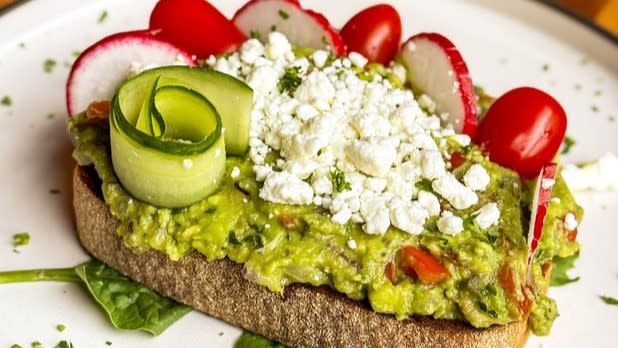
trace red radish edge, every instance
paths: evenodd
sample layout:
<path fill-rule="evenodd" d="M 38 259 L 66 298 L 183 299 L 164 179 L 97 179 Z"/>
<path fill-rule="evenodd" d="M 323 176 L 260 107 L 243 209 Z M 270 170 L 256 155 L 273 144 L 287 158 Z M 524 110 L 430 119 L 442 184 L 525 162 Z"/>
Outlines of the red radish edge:
<path fill-rule="evenodd" d="M 537 179 L 531 208 L 531 212 L 530 225 L 528 235 L 528 244 L 529 248 L 528 259 L 528 264 L 530 264 L 538 247 L 538 244 L 541 238 L 544 224 L 548 209 L 556 176 L 557 166 L 554 162 L 543 167 Z"/>
<path fill-rule="evenodd" d="M 443 73 L 449 74 L 449 70 L 453 72 L 457 84 L 452 88 L 457 88 L 458 94 L 461 100 L 461 106 L 463 115 L 449 115 L 452 124 L 457 132 L 466 134 L 475 139 L 477 128 L 476 101 L 473 83 L 466 64 L 463 58 L 455 46 L 450 40 L 438 33 L 420 33 L 409 38 L 401 47 L 400 54 L 406 64 L 406 55 L 409 52 L 415 52 L 418 40 L 426 40 L 438 46 L 444 54 L 451 68 Z M 413 67 L 406 65 L 409 71 L 408 75 L 413 85 L 418 84 L 417 80 L 415 84 L 416 77 Z M 435 100 L 440 105 L 438 98 L 421 86 L 417 86 Z M 435 73 L 435 60 L 431 59 L 431 66 L 424 67 Z M 423 81 L 428 83 L 433 81 Z"/>
<path fill-rule="evenodd" d="M 68 114 L 71 116 L 84 110 L 88 105 L 79 105 L 81 101 L 75 101 L 76 93 L 84 91 L 77 91 L 84 86 L 76 86 L 76 83 L 93 84 L 92 79 L 79 80 L 80 74 L 84 74 L 84 69 L 89 69 L 88 64 L 93 62 L 96 59 L 101 59 L 100 54 L 104 54 L 105 50 L 111 49 L 126 44 L 141 44 L 152 45 L 152 47 L 159 47 L 166 50 L 175 57 L 181 56 L 189 66 L 195 66 L 195 58 L 182 49 L 161 38 L 156 36 L 156 32 L 147 30 L 139 30 L 113 34 L 98 41 L 89 47 L 77 58 L 72 67 L 65 86 L 65 92 Z M 128 76 L 130 65 L 136 57 L 120 57 L 127 61 L 126 69 L 118 64 L 124 64 L 116 59 L 109 59 L 109 64 L 126 70 L 127 76 L 120 77 L 116 76 L 107 76 L 103 73 L 100 77 L 100 81 L 117 79 L 120 82 Z M 110 99 L 112 95 L 106 95 L 106 91 L 97 91 L 100 95 L 94 95 L 88 103 L 99 100 L 105 99 Z M 158 63 L 160 62 L 142 61 L 140 63 L 148 64 L 153 63 Z M 112 87 L 115 91 L 117 85 Z M 168 64 L 174 63 L 171 60 Z M 105 85 L 101 88 L 105 89 Z"/>
<path fill-rule="evenodd" d="M 251 31 L 258 28 L 252 27 L 245 27 L 242 22 L 247 15 L 247 11 L 251 11 L 255 10 L 255 6 L 267 3 L 279 3 L 289 9 L 290 7 L 299 12 L 306 15 L 318 25 L 322 31 L 319 33 L 321 42 L 323 37 L 327 39 L 332 50 L 336 54 L 340 56 L 344 56 L 348 53 L 343 39 L 337 30 L 332 26 L 324 15 L 312 10 L 303 8 L 298 0 L 251 0 L 239 9 L 232 18 L 232 22 L 247 36 L 251 36 Z M 285 29 L 280 31 L 287 36 L 291 43 L 299 46 L 303 46 L 315 48 L 323 48 L 319 45 L 308 45 L 301 42 L 295 42 L 295 36 L 293 32 L 286 32 Z M 278 18 L 278 23 L 273 23 L 277 28 L 281 28 L 286 19 Z M 264 20 L 263 16 L 250 16 L 246 18 L 254 18 L 257 20 Z M 308 34 L 303 28 L 298 28 L 301 34 Z M 264 36 L 268 32 L 259 31 Z M 270 23 L 264 24 L 270 28 Z M 279 16 L 278 12 L 276 15 Z"/>

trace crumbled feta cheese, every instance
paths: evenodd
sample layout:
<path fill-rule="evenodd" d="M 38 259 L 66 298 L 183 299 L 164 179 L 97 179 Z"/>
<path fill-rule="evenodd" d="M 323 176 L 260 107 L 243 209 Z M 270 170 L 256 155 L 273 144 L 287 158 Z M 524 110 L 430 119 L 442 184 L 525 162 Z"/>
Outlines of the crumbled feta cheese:
<path fill-rule="evenodd" d="M 478 197 L 474 191 L 460 183 L 453 175 L 449 173 L 433 181 L 432 186 L 433 190 L 447 200 L 451 205 L 457 209 L 466 209 L 478 202 Z"/>
<path fill-rule="evenodd" d="M 193 167 L 193 161 L 190 159 L 184 159 L 182 162 L 183 168 L 185 169 L 189 169 Z"/>
<path fill-rule="evenodd" d="M 422 173 L 424 177 L 429 179 L 433 179 L 441 177 L 445 174 L 445 162 L 440 152 L 438 151 L 422 151 L 421 156 L 421 167 Z"/>
<path fill-rule="evenodd" d="M 240 174 L 240 169 L 236 166 L 234 166 L 232 170 L 230 175 L 232 179 L 233 178 L 238 178 Z"/>
<path fill-rule="evenodd" d="M 260 41 L 256 39 L 250 39 L 243 43 L 240 49 L 240 57 L 242 62 L 249 64 L 254 64 L 256 60 L 264 54 L 264 47 Z"/>
<path fill-rule="evenodd" d="M 450 211 L 446 211 L 442 213 L 442 215 L 437 221 L 437 226 L 440 232 L 450 235 L 455 235 L 463 231 L 463 221 L 460 217 L 453 215 Z"/>
<path fill-rule="evenodd" d="M 541 181 L 541 187 L 546 190 L 554 186 L 555 182 L 555 179 L 545 178 L 544 177 Z"/>
<path fill-rule="evenodd" d="M 331 221 L 337 224 L 343 224 L 347 223 L 350 219 L 352 214 L 352 211 L 348 208 L 347 207 L 340 210 L 336 213 L 331 216 Z"/>
<path fill-rule="evenodd" d="M 315 106 L 322 106 L 317 109 L 322 109 L 324 105 L 315 102 L 322 102 L 329 103 L 333 98 L 335 94 L 335 89 L 327 75 L 319 71 L 314 71 L 305 77 L 294 93 L 294 98 L 301 102 L 311 103 Z"/>
<path fill-rule="evenodd" d="M 313 190 L 311 186 L 294 175 L 284 172 L 273 172 L 265 179 L 263 187 L 259 194 L 260 198 L 276 203 L 295 204 L 311 204 L 313 197 Z"/>
<path fill-rule="evenodd" d="M 329 54 L 327 51 L 321 50 L 317 50 L 315 51 L 314 51 L 311 57 L 316 67 L 320 68 L 324 67 L 325 64 L 328 58 Z"/>
<path fill-rule="evenodd" d="M 276 60 L 279 58 L 284 57 L 286 53 L 291 52 L 292 47 L 286 36 L 278 32 L 271 32 L 268 36 L 268 42 L 265 47 L 265 52 L 267 57 L 271 59 Z"/>
<path fill-rule="evenodd" d="M 498 223 L 500 218 L 500 211 L 498 208 L 497 204 L 492 202 L 485 205 L 474 213 L 476 214 L 475 220 L 478 225 L 483 229 L 487 229 L 489 227 Z"/>
<path fill-rule="evenodd" d="M 429 215 L 427 211 L 417 202 L 406 201 L 396 198 L 391 201 L 390 212 L 390 218 L 392 225 L 409 234 L 419 234 L 423 232 L 425 222 Z"/>
<path fill-rule="evenodd" d="M 364 231 L 369 234 L 384 234 L 390 225 L 389 210 L 386 206 L 384 200 L 377 198 L 373 198 L 361 203 L 361 207 L 360 212 L 364 219 L 365 223 L 363 226 Z"/>
<path fill-rule="evenodd" d="M 472 190 L 477 191 L 484 191 L 490 183 L 490 177 L 487 171 L 482 165 L 478 164 L 473 164 L 467 171 L 464 176 L 463 180 L 466 186 Z"/>
<path fill-rule="evenodd" d="M 357 67 L 362 68 L 367 64 L 368 60 L 367 58 L 360 54 L 356 52 L 351 52 L 348 56 L 349 59 L 352 64 Z"/>
<path fill-rule="evenodd" d="M 564 224 L 566 228 L 568 231 L 572 231 L 576 229 L 578 227 L 578 223 L 573 213 L 570 212 L 566 214 L 564 220 Z"/>
<path fill-rule="evenodd" d="M 361 171 L 369 175 L 377 177 L 384 177 L 391 167 L 397 156 L 397 153 L 395 148 L 384 142 L 370 142 L 362 140 L 357 140 L 350 143 L 346 148 L 346 153 L 353 164 Z"/>
<path fill-rule="evenodd" d="M 419 204 L 428 212 L 429 216 L 436 216 L 440 214 L 440 209 L 441 209 L 439 201 L 437 197 L 433 194 L 429 192 L 425 191 L 419 191 L 417 199 Z"/>
<path fill-rule="evenodd" d="M 351 239 L 349 240 L 348 240 L 347 244 L 350 249 L 355 250 L 357 248 L 357 244 L 355 240 Z"/>

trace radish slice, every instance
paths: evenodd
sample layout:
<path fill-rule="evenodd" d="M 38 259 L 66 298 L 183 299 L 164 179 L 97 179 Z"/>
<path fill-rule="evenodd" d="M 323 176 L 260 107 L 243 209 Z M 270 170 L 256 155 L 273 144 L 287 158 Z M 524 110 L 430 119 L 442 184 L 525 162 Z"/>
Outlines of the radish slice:
<path fill-rule="evenodd" d="M 116 89 L 131 73 L 131 65 L 148 66 L 158 66 L 171 65 L 178 62 L 183 62 L 191 66 L 195 65 L 194 59 L 185 51 L 158 37 L 151 32 L 146 30 L 117 33 L 104 38 L 86 49 L 79 57 L 73 65 L 66 84 L 66 96 L 68 115 L 72 116 L 86 109 L 89 104 L 94 101 L 111 99 Z"/>
<path fill-rule="evenodd" d="M 452 42 L 442 35 L 435 33 L 422 33 L 411 37 L 402 47 L 400 53 L 401 60 L 408 70 L 408 77 L 413 87 L 422 91 L 432 98 L 437 104 L 439 112 L 448 112 L 450 122 L 456 132 L 466 134 L 474 139 L 477 127 L 476 102 L 474 87 L 466 63 Z"/>
<path fill-rule="evenodd" d="M 344 41 L 336 29 L 332 27 L 326 18 L 321 14 L 311 10 L 303 9 L 298 1 L 294 0 L 251 0 L 235 13 L 232 22 L 247 36 L 258 34 L 262 38 L 266 37 L 270 31 L 277 31 L 286 35 L 292 44 L 298 47 L 321 48 L 330 47 L 334 53 L 343 57 L 346 53 Z"/>
<path fill-rule="evenodd" d="M 528 244 L 529 248 L 528 259 L 528 264 L 530 264 L 537 249 L 542 234 L 544 223 L 552 193 L 553 187 L 555 183 L 557 165 L 553 163 L 544 166 L 541 170 L 536 183 L 531 209 L 532 209 L 530 221 L 530 225 L 528 235 Z"/>

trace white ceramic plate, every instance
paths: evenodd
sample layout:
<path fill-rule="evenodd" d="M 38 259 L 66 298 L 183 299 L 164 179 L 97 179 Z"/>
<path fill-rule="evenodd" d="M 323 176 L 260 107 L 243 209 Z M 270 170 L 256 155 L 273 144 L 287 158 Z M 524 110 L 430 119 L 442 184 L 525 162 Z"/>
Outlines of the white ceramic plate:
<path fill-rule="evenodd" d="M 114 32 L 145 27 L 154 0 L 126 1 L 36 0 L 18 7 L 0 16 L 0 97 L 10 95 L 13 105 L 0 107 L 0 270 L 72 266 L 88 258 L 75 237 L 70 199 L 71 149 L 65 130 L 64 85 L 75 50 L 82 50 L 97 39 Z M 615 44 L 566 17 L 535 2 L 521 1 L 400 1 L 391 1 L 398 8 L 404 23 L 404 38 L 418 31 L 436 31 L 445 34 L 455 42 L 466 59 L 475 82 L 484 86 L 491 94 L 498 95 L 515 86 L 532 85 L 548 91 L 562 103 L 570 116 L 568 132 L 578 142 L 565 161 L 591 160 L 606 151 L 618 152 L 618 114 L 618 49 Z M 58 283 L 28 283 L 0 286 L 0 348 L 16 343 L 26 346 L 37 339 L 49 347 L 64 339 L 70 340 L 78 347 L 106 347 L 105 342 L 110 340 L 114 346 L 141 347 L 230 347 L 241 330 L 193 311 L 156 339 L 140 332 L 124 332 L 113 329 L 104 315 L 77 285 Z M 549 291 L 558 301 L 561 313 L 549 338 L 531 338 L 529 347 L 539 347 L 543 342 L 552 347 L 608 347 L 616 344 L 615 331 L 618 326 L 618 307 L 606 305 L 597 298 L 601 293 L 618 297 L 618 233 L 618 193 L 581 193 L 576 197 L 586 210 L 586 218 L 579 231 L 583 248 L 574 273 L 582 276 L 579 282 Z M 305 5 L 327 13 L 333 24 L 340 26 L 357 11 L 371 4 L 369 0 L 345 2 L 304 0 Z M 12 252 L 12 234 L 22 231 L 30 232 L 31 241 L 19 254 Z M 244 1 L 213 1 L 228 16 Z M 58 62 L 51 73 L 44 73 L 43 64 L 48 57 Z M 61 322 L 68 328 L 62 334 L 54 328 Z M 101 24 L 97 21 L 104 10 L 109 14 Z M 50 189 L 60 189 L 60 194 L 49 194 Z"/>

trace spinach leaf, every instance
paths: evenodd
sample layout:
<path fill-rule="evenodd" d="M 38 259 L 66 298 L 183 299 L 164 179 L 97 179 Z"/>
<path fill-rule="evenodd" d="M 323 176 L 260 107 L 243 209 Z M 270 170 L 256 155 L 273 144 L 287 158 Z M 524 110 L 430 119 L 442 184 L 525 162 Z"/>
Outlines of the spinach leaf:
<path fill-rule="evenodd" d="M 135 330 L 143 330 L 157 336 L 192 309 L 188 306 L 182 305 L 161 296 L 144 286 L 129 279 L 113 269 L 98 261 L 89 261 L 72 268 L 42 269 L 0 272 L 0 284 L 21 282 L 42 281 L 53 281 L 76 282 L 84 284 L 93 297 L 105 310 L 114 326 L 120 329 Z"/>
<path fill-rule="evenodd" d="M 90 261 L 76 267 L 75 270 L 77 274 L 83 281 L 94 298 L 105 310 L 114 326 L 121 329 L 138 330 L 143 330 L 157 336 L 192 309 L 188 306 L 182 305 L 161 296 L 142 285 L 133 281 L 111 268 L 98 261 Z"/>
<path fill-rule="evenodd" d="M 254 333 L 244 331 L 242 334 L 234 344 L 234 348 L 286 348 L 286 346 L 282 344 L 268 339 L 264 337 Z"/>
<path fill-rule="evenodd" d="M 618 305 L 618 299 L 608 296 L 603 296 L 603 295 L 599 297 L 607 304 L 612 305 Z"/>
<path fill-rule="evenodd" d="M 579 256 L 579 251 L 574 254 L 570 256 L 562 258 L 557 256 L 553 259 L 554 266 L 552 270 L 551 275 L 550 286 L 560 286 L 568 284 L 579 280 L 581 278 L 579 276 L 572 278 L 566 273 L 574 267 L 574 262 Z"/>

